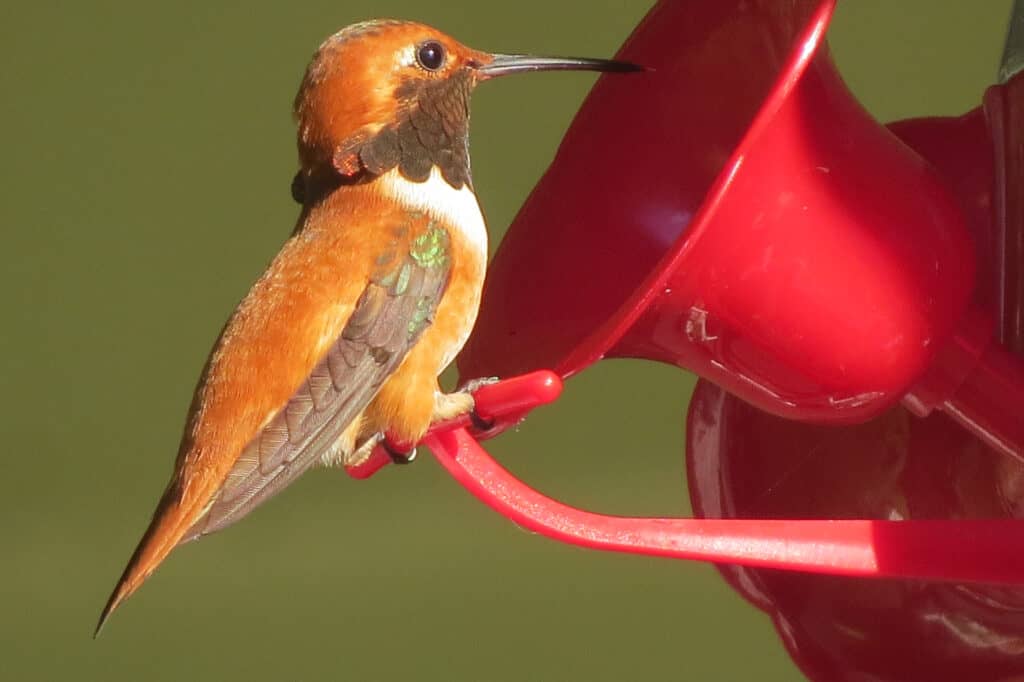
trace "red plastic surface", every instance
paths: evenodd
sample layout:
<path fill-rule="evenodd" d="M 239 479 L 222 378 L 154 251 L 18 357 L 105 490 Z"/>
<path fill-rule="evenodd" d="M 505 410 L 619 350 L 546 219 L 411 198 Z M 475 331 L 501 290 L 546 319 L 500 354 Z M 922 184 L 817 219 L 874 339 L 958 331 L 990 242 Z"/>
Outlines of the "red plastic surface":
<path fill-rule="evenodd" d="M 1018 550 L 1024 542 L 1024 524 L 1011 521 L 928 521 L 912 522 L 745 519 L 668 519 L 615 517 L 578 510 L 546 497 L 525 485 L 494 461 L 466 429 L 466 419 L 434 426 L 423 441 L 461 485 L 494 509 L 520 525 L 557 540 L 592 548 L 675 558 L 733 562 L 746 565 L 868 577 L 894 576 L 963 582 L 1024 583 L 1024 554 Z M 561 390 L 561 380 L 551 372 L 537 372 L 481 388 L 475 392 L 480 417 L 504 420 L 521 420 L 529 410 L 556 399 Z M 356 478 L 367 478 L 391 460 L 378 448 L 367 462 L 347 470 Z M 690 422 L 691 440 L 706 442 L 707 430 L 697 421 Z"/>
<path fill-rule="evenodd" d="M 996 306 L 1000 341 L 1012 352 L 1024 356 L 1024 194 L 1021 190 L 1024 184 L 1024 79 L 1020 73 L 1006 84 L 990 88 L 985 94 L 984 105 L 996 151 L 994 222 L 994 264 L 996 272 Z"/>
<path fill-rule="evenodd" d="M 821 44 L 834 2 L 750 0 L 660 1 L 620 54 L 654 68 L 634 78 L 602 79 L 578 116 L 549 172 L 525 205 L 494 261 L 477 330 L 459 361 L 463 377 L 508 375 L 548 365 L 565 377 L 608 355 L 646 357 L 692 368 L 721 385 L 701 382 L 690 413 L 690 479 L 698 512 L 723 519 L 636 519 L 604 516 L 567 507 L 529 488 L 498 466 L 464 428 L 438 427 L 425 440 L 443 465 L 472 493 L 517 523 L 554 539 L 598 549 L 732 563 L 722 571 L 752 602 L 772 613 L 790 649 L 807 672 L 824 680 L 994 680 L 1020 674 L 1024 605 L 1024 525 L 1017 520 L 1024 492 L 1020 463 L 989 450 L 941 415 L 912 420 L 898 400 L 923 416 L 938 406 L 1004 453 L 1024 449 L 1024 382 L 1020 360 L 992 341 L 999 299 L 1013 293 L 1014 272 L 991 255 L 1012 248 L 1014 205 L 1001 207 L 1007 237 L 990 234 L 993 184 L 1005 188 L 1021 173 L 1010 164 L 993 169 L 987 135 L 1015 109 L 997 94 L 981 109 L 958 119 L 925 119 L 892 126 L 917 152 L 868 117 L 845 90 Z M 885 580 L 855 581 L 836 576 L 896 577 L 946 581 L 941 584 Z M 785 417 L 851 425 L 829 428 L 778 418 L 751 405 Z M 763 570 L 763 566 L 835 574 L 825 577 Z M 1001 154 L 1014 149 L 1012 131 L 1004 135 Z M 529 398 L 512 411 L 520 416 L 532 405 Z M 1006 583 L 1006 588 L 948 583 Z"/>
<path fill-rule="evenodd" d="M 687 458 L 691 496 L 697 516 L 729 519 L 746 517 L 951 519 L 1000 518 L 1019 524 L 1024 504 L 1024 464 L 987 447 L 940 415 L 915 420 L 899 407 L 863 425 L 831 428 L 795 423 L 760 412 L 702 380 L 691 403 Z M 725 565 L 719 568 L 733 587 L 772 618 L 791 655 L 811 679 L 826 682 L 1000 682 L 1024 678 L 1024 588 L 888 580 L 872 581 L 782 573 Z M 980 281 L 973 300 L 977 308 L 990 308 L 1014 282 L 1001 265 L 1015 228 L 1004 227 L 1021 195 L 1005 178 L 1017 150 L 1005 148 L 1005 120 L 993 121 L 993 112 L 977 109 L 960 118 L 908 120 L 890 125 L 891 129 L 938 168 L 960 199 L 978 246 Z M 1024 110 L 1007 99 L 1024 97 L 1024 88 L 1011 84 L 989 90 L 985 107 L 998 100 L 1000 115 Z M 1008 411 L 995 394 L 982 394 L 970 403 L 981 406 L 994 399 L 979 418 Z M 1014 366 L 994 372 L 993 381 L 1019 382 Z M 970 359 L 982 351 L 966 346 L 962 354 Z M 950 537 L 948 552 L 959 553 L 959 545 Z M 1005 326 L 1011 340 L 1014 315 Z M 998 198 L 1009 189 L 1014 195 L 1008 200 Z M 988 321 L 978 320 L 979 333 Z"/>
<path fill-rule="evenodd" d="M 802 424 L 763 413 L 706 381 L 700 381 L 691 401 L 687 453 L 688 479 L 695 515 L 746 524 L 746 518 L 851 518 L 902 519 L 877 523 L 900 525 L 912 534 L 899 542 L 921 543 L 919 519 L 945 519 L 953 534 L 935 539 L 936 566 L 950 578 L 958 574 L 956 563 L 975 561 L 974 549 L 963 546 L 960 532 L 980 523 L 1002 527 L 1006 535 L 992 540 L 1012 554 L 1022 554 L 1019 534 L 1024 526 L 1024 464 L 988 449 L 941 414 L 919 420 L 898 407 L 865 424 L 839 427 Z M 1020 585 L 1003 587 L 903 580 L 863 580 L 775 571 L 721 564 L 719 569 L 733 588 L 771 616 L 786 647 L 810 679 L 821 682 L 1008 682 L 1024 675 L 1024 589 Z"/>
<path fill-rule="evenodd" d="M 650 66 L 651 71 L 628 78 L 601 78 L 578 114 L 553 163 L 516 218 L 491 266 L 477 329 L 459 360 L 461 376 L 507 375 L 547 366 L 566 377 L 607 356 L 650 358 L 691 369 L 759 408 L 788 418 L 840 424 L 866 421 L 906 397 L 919 413 L 941 408 L 1007 451 L 1024 453 L 1024 385 L 995 380 L 1002 371 L 1023 372 L 1020 362 L 986 343 L 993 330 L 974 326 L 985 313 L 967 314 L 976 279 L 973 246 L 961 205 L 929 164 L 873 119 L 852 99 L 832 65 L 822 39 L 834 6 L 833 1 L 705 0 L 696 3 L 660 2 L 631 36 L 618 56 Z M 529 263 L 530 277 L 521 277 L 523 263 Z"/>
<path fill-rule="evenodd" d="M 551 538 L 590 548 L 685 559 L 696 559 L 844 575 L 916 577 L 930 579 L 1019 584 L 1024 581 L 1024 524 L 1011 521 L 933 521 L 910 522 L 805 520 L 632 518 L 609 516 L 582 511 L 557 502 L 528 487 L 505 470 L 463 429 L 433 431 L 424 441 L 443 466 L 471 493 L 513 522 Z"/>

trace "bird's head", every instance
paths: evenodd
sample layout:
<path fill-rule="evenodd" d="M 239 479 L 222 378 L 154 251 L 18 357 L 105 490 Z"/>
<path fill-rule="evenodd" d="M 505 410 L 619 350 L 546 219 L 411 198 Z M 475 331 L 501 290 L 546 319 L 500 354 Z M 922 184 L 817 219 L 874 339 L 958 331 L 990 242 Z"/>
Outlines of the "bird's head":
<path fill-rule="evenodd" d="M 305 173 L 313 173 L 329 166 L 346 178 L 372 177 L 396 167 L 410 180 L 423 181 L 435 164 L 449 183 L 458 188 L 469 182 L 468 131 L 470 93 L 480 81 L 502 75 L 521 72 L 551 70 L 635 71 L 640 68 L 628 63 L 597 59 L 553 58 L 484 53 L 465 46 L 430 26 L 407 21 L 377 20 L 347 26 L 322 44 L 308 67 L 295 102 L 300 158 Z"/>

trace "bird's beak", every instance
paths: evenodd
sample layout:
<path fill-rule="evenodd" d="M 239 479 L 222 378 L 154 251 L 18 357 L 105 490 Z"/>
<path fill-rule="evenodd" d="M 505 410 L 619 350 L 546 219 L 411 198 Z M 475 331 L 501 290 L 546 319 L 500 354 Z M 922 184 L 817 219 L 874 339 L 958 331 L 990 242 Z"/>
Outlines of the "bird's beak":
<path fill-rule="evenodd" d="M 491 61 L 476 68 L 481 80 L 517 73 L 543 71 L 566 70 L 584 70 L 606 72 L 630 72 L 641 71 L 645 68 L 631 63 L 611 60 L 584 58 L 559 58 L 524 55 L 494 54 Z"/>

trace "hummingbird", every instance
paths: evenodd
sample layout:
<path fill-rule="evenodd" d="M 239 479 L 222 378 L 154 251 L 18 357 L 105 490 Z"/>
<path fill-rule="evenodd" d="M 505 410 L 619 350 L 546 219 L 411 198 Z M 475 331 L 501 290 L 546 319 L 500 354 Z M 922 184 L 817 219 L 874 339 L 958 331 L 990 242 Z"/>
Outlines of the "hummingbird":
<path fill-rule="evenodd" d="M 473 412 L 471 386 L 447 394 L 439 388 L 438 377 L 465 344 L 475 322 L 486 270 L 488 234 L 473 186 L 468 145 L 469 97 L 478 83 L 507 74 L 550 70 L 635 71 L 641 67 L 613 60 L 494 54 L 473 50 L 425 24 L 396 20 L 374 20 L 350 25 L 328 38 L 317 50 L 305 72 L 294 104 L 300 169 L 292 184 L 292 194 L 302 207 L 293 233 L 227 321 L 199 378 L 170 481 L 143 536 L 100 616 L 97 634 L 116 607 L 137 590 L 175 547 L 233 524 L 314 466 L 354 465 L 366 459 L 387 433 L 399 443 L 417 443 L 433 423 Z M 408 459 L 408 453 L 392 452 L 397 461 Z"/>

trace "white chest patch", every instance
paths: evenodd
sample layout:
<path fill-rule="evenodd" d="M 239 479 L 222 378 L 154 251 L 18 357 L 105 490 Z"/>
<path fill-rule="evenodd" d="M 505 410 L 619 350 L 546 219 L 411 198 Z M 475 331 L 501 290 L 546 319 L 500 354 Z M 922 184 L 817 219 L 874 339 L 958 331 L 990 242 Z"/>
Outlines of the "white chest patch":
<path fill-rule="evenodd" d="M 481 259 L 487 260 L 488 237 L 483 217 L 475 195 L 466 185 L 457 190 L 444 180 L 438 168 L 434 165 L 427 180 L 423 182 L 413 182 L 403 177 L 396 167 L 378 178 L 384 192 L 410 210 L 420 211 L 458 230 L 468 246 L 472 248 Z"/>

